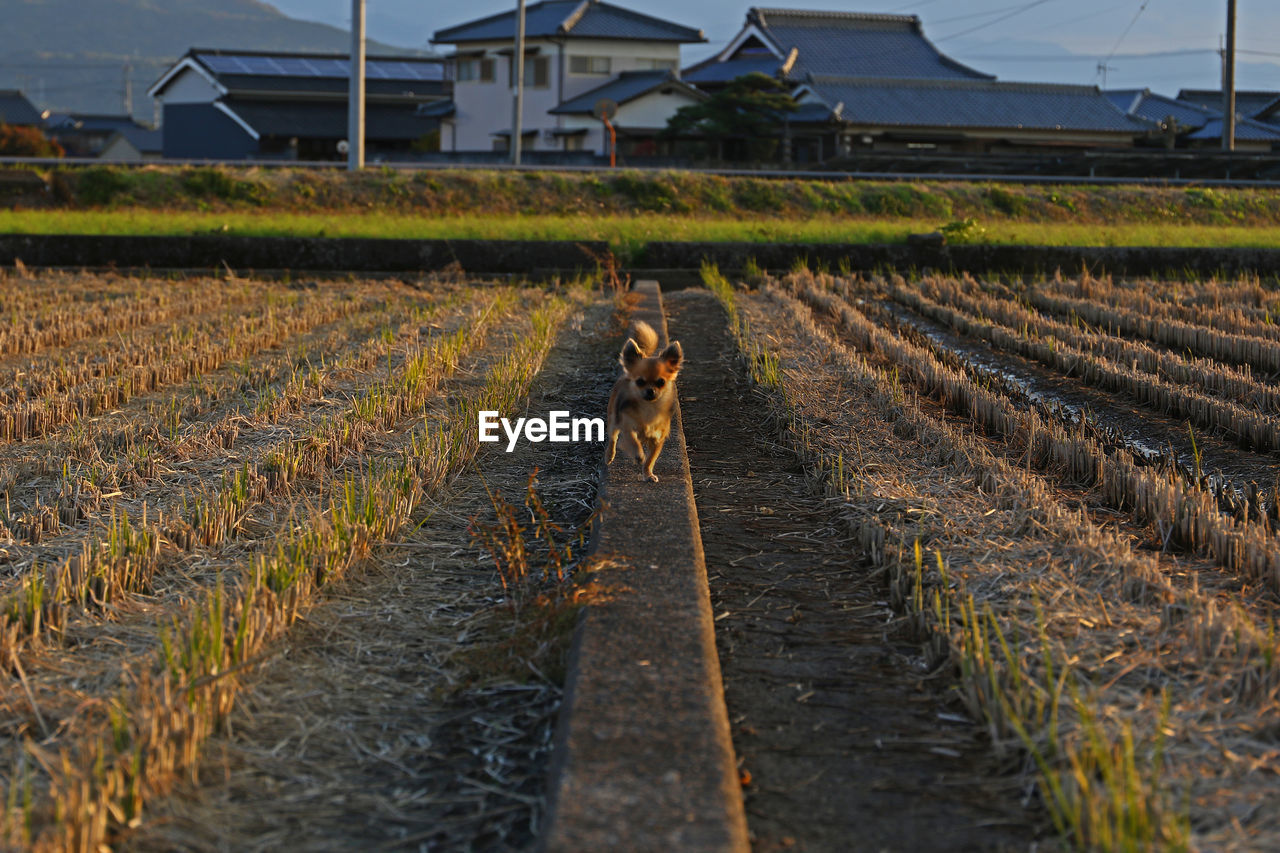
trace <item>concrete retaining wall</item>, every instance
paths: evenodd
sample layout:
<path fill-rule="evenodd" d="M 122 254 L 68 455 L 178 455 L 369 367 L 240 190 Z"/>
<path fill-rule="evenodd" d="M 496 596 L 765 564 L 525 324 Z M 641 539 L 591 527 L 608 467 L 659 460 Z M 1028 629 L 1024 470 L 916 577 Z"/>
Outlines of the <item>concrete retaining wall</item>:
<path fill-rule="evenodd" d="M 843 266 L 862 271 L 889 268 L 904 270 L 935 269 L 1032 275 L 1061 269 L 1065 273 L 1087 268 L 1096 273 L 1105 272 L 1122 276 L 1164 275 L 1170 273 L 1199 275 L 1255 273 L 1265 276 L 1280 275 L 1280 249 L 1149 247 L 1074 247 L 967 245 L 933 247 L 901 244 L 858 245 L 854 244 L 711 242 L 650 242 L 635 265 L 650 268 L 696 268 L 707 259 L 724 270 L 741 270 L 750 259 L 767 270 L 788 270 L 797 259 L 806 259 L 810 265 L 823 264 L 834 272 Z"/>
<path fill-rule="evenodd" d="M 234 270 L 409 272 L 437 271 L 455 264 L 470 273 L 531 275 L 591 270 L 610 247 L 603 241 L 442 240 L 205 236 L 0 235 L 0 265 L 11 265 L 16 259 L 35 267 L 102 267 L 180 269 L 213 269 L 228 265 Z M 706 260 L 725 270 L 740 271 L 750 260 L 770 271 L 788 270 L 798 258 L 830 268 L 919 270 L 930 269 L 1034 275 L 1060 269 L 1067 273 L 1085 269 L 1125 276 L 1280 274 L 1280 250 L 1236 248 L 990 246 L 986 245 L 934 246 L 930 245 L 712 242 L 650 242 L 629 265 L 635 270 L 696 270 Z"/>
<path fill-rule="evenodd" d="M 237 271 L 257 269 L 312 271 L 341 270 L 376 272 L 438 271 L 457 263 L 464 271 L 480 273 L 528 273 L 535 269 L 567 271 L 595 269 L 593 255 L 602 256 L 610 249 L 603 241 L 434 240 L 340 238 L 251 237 L 212 235 L 184 236 L 0 235 L 0 265 L 11 265 L 16 258 L 31 267 L 221 268 L 225 264 Z"/>

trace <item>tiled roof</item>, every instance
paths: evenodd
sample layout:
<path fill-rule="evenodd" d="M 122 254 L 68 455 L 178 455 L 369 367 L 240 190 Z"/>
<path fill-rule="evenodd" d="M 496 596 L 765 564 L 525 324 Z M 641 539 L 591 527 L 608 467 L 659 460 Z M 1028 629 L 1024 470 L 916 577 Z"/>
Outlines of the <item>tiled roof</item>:
<path fill-rule="evenodd" d="M 51 130 L 59 130 L 66 129 L 82 131 L 113 131 L 140 127 L 132 116 L 105 114 L 63 113 L 55 113 L 45 118 L 45 127 Z"/>
<path fill-rule="evenodd" d="M 654 70 L 623 72 L 604 84 L 565 102 L 550 110 L 550 114 L 590 114 L 598 101 L 607 98 L 618 104 L 622 104 L 665 86 L 673 86 L 698 97 L 700 93 L 680 81 L 670 71 Z"/>
<path fill-rule="evenodd" d="M 132 126 L 123 126 L 115 132 L 126 139 L 141 153 L 160 153 L 163 149 L 163 129 L 150 129 L 134 125 Z"/>
<path fill-rule="evenodd" d="M 227 98 L 222 102 L 262 136 L 268 135 L 340 140 L 347 137 L 347 105 L 339 101 L 297 101 Z M 438 119 L 416 115 L 412 106 L 397 106 L 371 103 L 366 106 L 366 135 L 373 140 L 413 140 L 438 127 Z"/>
<path fill-rule="evenodd" d="M 1255 141 L 1262 141 L 1276 143 L 1280 142 L 1280 128 L 1242 117 L 1237 119 L 1235 130 L 1235 136 L 1236 140 Z M 1202 127 L 1188 135 L 1187 139 L 1200 140 L 1221 140 L 1223 131 L 1223 122 L 1221 116 L 1213 116 Z"/>
<path fill-rule="evenodd" d="M 981 80 L 922 80 L 847 78 L 814 76 L 806 86 L 844 121 L 857 124 L 892 126 L 1051 130 L 1134 133 L 1146 131 L 1147 126 L 1121 112 L 1095 87 L 1046 84 L 1009 83 Z"/>
<path fill-rule="evenodd" d="M 1106 97 L 1122 111 L 1136 118 L 1158 125 L 1171 115 L 1182 128 L 1199 128 L 1216 115 L 1215 112 L 1195 104 L 1153 93 L 1148 90 L 1116 90 L 1105 92 Z"/>
<path fill-rule="evenodd" d="M 42 119 L 41 114 L 19 90 L 0 90 L 0 123 L 15 125 L 36 125 L 41 123 Z"/>
<path fill-rule="evenodd" d="M 689 43 L 706 41 L 701 31 L 596 0 L 546 0 L 526 7 L 526 38 L 573 37 Z M 435 43 L 457 44 L 466 42 L 510 40 L 515 36 L 515 10 L 436 31 L 431 40 Z"/>
<path fill-rule="evenodd" d="M 772 56 L 766 57 L 747 57 L 732 59 L 723 62 L 707 61 L 694 66 L 682 72 L 682 79 L 694 84 L 725 83 L 745 74 L 757 72 L 773 76 L 779 71 L 782 61 Z"/>
<path fill-rule="evenodd" d="M 1280 92 L 1256 90 L 1236 90 L 1236 113 L 1249 117 L 1256 117 L 1280 98 Z M 1223 96 L 1221 90 L 1181 89 L 1177 96 L 1178 100 L 1194 103 L 1207 108 L 1218 114 L 1223 113 Z"/>
<path fill-rule="evenodd" d="M 965 79 L 994 79 L 989 75 L 975 70 L 945 56 L 924 36 L 919 19 L 914 16 L 807 11 L 786 9 L 752 8 L 747 17 L 748 24 L 754 24 L 769 38 L 782 56 L 787 56 L 792 48 L 798 48 L 798 58 L 791 73 L 794 78 L 805 74 L 877 77 Z"/>
<path fill-rule="evenodd" d="M 1119 108 L 1132 116 L 1158 126 L 1171 115 L 1182 129 L 1191 131 L 1186 138 L 1196 140 L 1220 139 L 1222 134 L 1222 111 L 1199 103 L 1161 95 L 1145 90 L 1116 90 L 1105 93 L 1109 100 Z M 1240 116 L 1236 124 L 1236 138 L 1251 141 L 1280 141 L 1280 127 L 1275 127 L 1263 122 Z"/>

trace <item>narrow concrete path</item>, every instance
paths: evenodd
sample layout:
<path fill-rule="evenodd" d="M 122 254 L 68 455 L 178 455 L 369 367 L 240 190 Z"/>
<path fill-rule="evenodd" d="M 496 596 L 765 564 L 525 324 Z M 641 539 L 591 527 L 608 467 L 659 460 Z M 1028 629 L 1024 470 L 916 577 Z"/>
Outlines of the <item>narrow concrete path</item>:
<path fill-rule="evenodd" d="M 743 374 L 721 308 L 705 290 L 667 295 L 670 334 L 684 343 L 688 366 L 681 382 L 681 405 L 716 624 L 717 641 L 735 750 L 746 785 L 747 820 L 755 851 L 938 851 L 1027 849 L 1033 840 L 1017 815 L 1018 792 L 999 779 L 976 727 L 947 720 L 941 684 L 925 679 L 915 647 L 892 640 L 892 614 L 883 598 L 882 580 L 869 572 L 824 501 L 811 491 L 793 454 L 782 446 Z"/>
<path fill-rule="evenodd" d="M 661 481 L 649 482 L 620 448 L 616 461 L 605 469 L 600 492 L 604 507 L 594 535 L 595 568 L 588 587 L 591 601 L 578 628 L 558 733 L 551 810 L 544 844 L 549 853 L 576 853 L 587 850 L 744 852 L 747 840 L 715 649 L 710 604 L 687 459 L 677 409 L 667 443 L 654 469 Z M 656 281 L 636 284 L 632 322 L 648 322 L 666 344 L 662 299 Z"/>

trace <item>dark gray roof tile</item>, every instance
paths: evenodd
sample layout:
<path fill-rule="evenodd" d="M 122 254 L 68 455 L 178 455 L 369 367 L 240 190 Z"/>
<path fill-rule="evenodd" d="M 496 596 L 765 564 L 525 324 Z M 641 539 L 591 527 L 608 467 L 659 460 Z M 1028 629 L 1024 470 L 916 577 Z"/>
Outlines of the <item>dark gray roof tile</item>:
<path fill-rule="evenodd" d="M 1242 117 L 1237 120 L 1234 137 L 1238 140 L 1280 143 L 1280 128 Z M 1220 115 L 1211 118 L 1199 129 L 1189 134 L 1187 138 L 1195 140 L 1221 140 L 1223 131 L 1223 122 Z"/>
<path fill-rule="evenodd" d="M 761 29 L 784 57 L 793 47 L 798 49 L 798 59 L 791 73 L 797 77 L 805 74 L 880 77 L 966 79 L 992 79 L 992 75 L 979 72 L 945 56 L 925 37 L 918 18 L 914 16 L 827 12 L 783 9 L 752 8 L 747 19 Z"/>
<path fill-rule="evenodd" d="M 550 114 L 590 114 L 598 100 L 609 99 L 620 105 L 667 85 L 672 85 L 692 93 L 697 91 L 678 80 L 671 72 L 658 70 L 623 72 L 604 84 L 565 102 L 550 110 Z"/>
<path fill-rule="evenodd" d="M 1280 98 L 1280 92 L 1259 90 L 1236 90 L 1236 110 L 1238 114 L 1255 118 Z M 1193 103 L 1211 110 L 1218 114 L 1223 113 L 1223 96 L 1221 90 L 1181 89 L 1177 96 L 1178 100 Z"/>
<path fill-rule="evenodd" d="M 815 76 L 807 86 L 831 109 L 841 105 L 840 119 L 857 124 L 893 126 L 1053 130 L 1138 133 L 1147 130 L 1148 126 L 1122 113 L 1095 87 L 1046 84 L 1010 83 L 982 80 L 924 80 L 849 78 Z"/>
<path fill-rule="evenodd" d="M 546 0 L 526 7 L 526 38 L 569 37 L 659 41 L 687 43 L 706 41 L 702 31 L 595 0 Z M 515 36 L 515 14 L 513 10 L 436 31 L 432 37 L 434 43 L 459 44 L 468 42 L 510 40 Z"/>
<path fill-rule="evenodd" d="M 0 122 L 12 125 L 37 125 L 42 123 L 42 115 L 19 90 L 0 90 Z"/>
<path fill-rule="evenodd" d="M 783 63 L 775 57 L 768 57 L 746 57 L 720 62 L 705 62 L 685 70 L 682 74 L 683 79 L 693 84 L 726 83 L 745 74 L 756 72 L 775 76 Z"/>

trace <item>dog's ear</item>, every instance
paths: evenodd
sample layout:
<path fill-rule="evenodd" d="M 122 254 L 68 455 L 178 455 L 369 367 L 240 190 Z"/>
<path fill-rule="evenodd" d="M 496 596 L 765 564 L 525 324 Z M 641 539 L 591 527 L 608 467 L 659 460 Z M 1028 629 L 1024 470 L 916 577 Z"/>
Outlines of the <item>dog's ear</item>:
<path fill-rule="evenodd" d="M 679 341 L 670 343 L 657 357 L 670 371 L 675 372 L 681 368 L 683 361 L 683 353 Z"/>
<path fill-rule="evenodd" d="M 628 371 L 640 360 L 644 357 L 637 343 L 633 339 L 628 338 L 621 351 L 619 358 L 620 364 Z"/>

